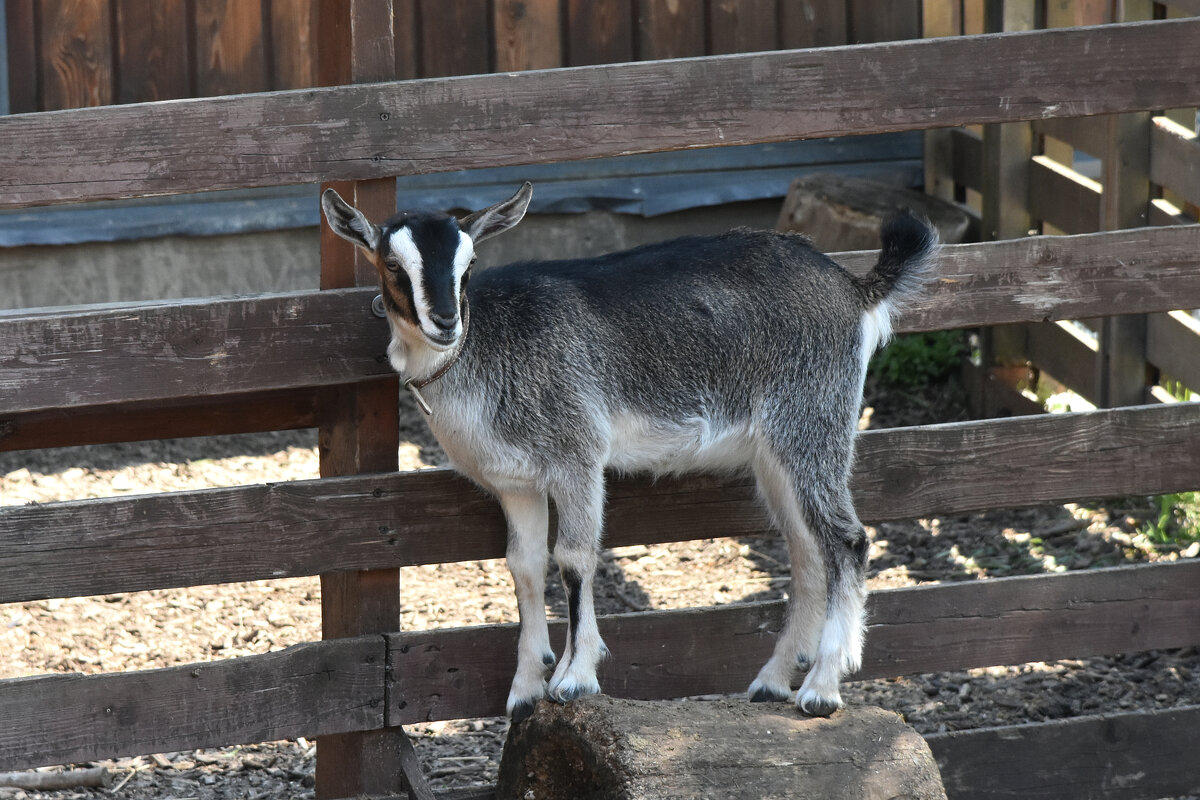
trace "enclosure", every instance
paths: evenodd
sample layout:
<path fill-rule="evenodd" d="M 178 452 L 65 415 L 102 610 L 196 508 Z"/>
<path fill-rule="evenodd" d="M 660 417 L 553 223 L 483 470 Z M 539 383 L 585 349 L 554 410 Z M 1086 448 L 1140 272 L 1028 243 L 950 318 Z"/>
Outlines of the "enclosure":
<path fill-rule="evenodd" d="M 467 3 L 437 22 L 493 39 L 482 62 L 460 54 L 461 73 L 696 54 L 696 58 L 402 81 L 440 57 L 391 21 L 413 5 L 350 1 L 257 6 L 310 9 L 319 64 L 290 85 L 316 78 L 322 87 L 0 117 L 0 206 L 16 208 L 226 188 L 326 183 L 379 217 L 395 208 L 395 177 L 674 150 L 925 129 L 926 190 L 977 207 L 981 242 L 945 247 L 934 291 L 898 323 L 899 330 L 984 329 L 976 393 L 981 410 L 1021 410 L 1006 385 L 1048 376 L 1075 389 L 1099 410 L 863 432 L 853 485 L 859 514 L 868 523 L 1109 496 L 1162 494 L 1200 489 L 1200 412 L 1195 402 L 1164 402 L 1163 384 L 1200 385 L 1195 323 L 1179 311 L 1200 307 L 1200 228 L 1192 223 L 1200 200 L 1200 143 L 1162 112 L 1200 106 L 1200 85 L 1193 77 L 1200 31 L 1195 4 L 1120 3 L 1122 17 L 1149 21 L 1037 30 L 1042 25 L 1112 22 L 1108 3 L 898 3 L 872 14 L 864 3 L 715 2 L 698 34 L 686 9 L 670 2 L 527 3 L 490 4 L 493 22 L 471 28 Z M 387 327 L 370 312 L 375 271 L 322 233 L 321 290 L 114 306 L 25 309 L 0 314 L 0 447 L 7 449 L 310 427 L 320 428 L 321 480 L 0 508 L 0 603 L 320 574 L 324 638 L 275 652 L 166 669 L 89 676 L 49 675 L 0 681 L 0 770 L 300 736 L 319 738 L 317 796 L 399 793 L 405 723 L 500 715 L 515 659 L 515 625 L 399 631 L 399 567 L 502 557 L 504 518 L 491 500 L 446 470 L 396 473 L 398 386 L 384 358 Z M 886 590 L 871 596 L 865 661 L 856 679 L 1200 644 L 1200 561 Z M 1164 797 L 1200 790 L 1189 734 L 1200 728 L 1200 706 L 1149 713 L 1109 714 L 1036 725 L 929 735 L 950 796 Z M 606 616 L 600 626 L 614 653 L 601 678 L 606 693 L 622 697 L 657 698 L 741 692 L 769 652 L 783 607 L 779 602 Z M 606 547 L 749 535 L 765 530 L 749 480 L 696 477 L 610 480 Z M 730 50 L 839 44 L 868 19 L 903 36 L 1013 32 L 727 55 Z M 550 12 L 559 50 L 528 49 Z M 1099 182 L 1068 169 L 1085 163 L 1069 147 L 1098 158 Z M 1065 321 L 1107 318 L 1089 339 Z M 862 271 L 873 253 L 843 253 L 838 260 Z M 214 80 L 211 91 L 248 89 Z"/>

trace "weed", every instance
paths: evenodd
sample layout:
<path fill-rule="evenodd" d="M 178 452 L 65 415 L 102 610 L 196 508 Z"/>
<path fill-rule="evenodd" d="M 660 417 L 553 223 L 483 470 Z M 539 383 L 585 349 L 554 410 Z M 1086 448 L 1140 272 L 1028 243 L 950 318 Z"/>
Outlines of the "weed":
<path fill-rule="evenodd" d="M 873 357 L 870 367 L 882 383 L 903 389 L 917 389 L 940 381 L 960 367 L 962 359 L 967 350 L 963 332 L 951 330 L 908 334 L 899 336 L 888 346 Z"/>
<path fill-rule="evenodd" d="M 1200 540 L 1200 491 L 1193 491 L 1162 495 L 1156 498 L 1158 513 L 1155 518 L 1145 523 L 1138 531 L 1150 541 L 1157 544 L 1186 544 Z"/>

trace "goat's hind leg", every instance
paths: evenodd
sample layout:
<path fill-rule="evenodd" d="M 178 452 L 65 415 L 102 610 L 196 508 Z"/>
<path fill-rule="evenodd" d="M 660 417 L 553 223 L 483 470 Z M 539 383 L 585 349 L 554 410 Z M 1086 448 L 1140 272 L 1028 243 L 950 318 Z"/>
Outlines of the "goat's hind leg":
<path fill-rule="evenodd" d="M 545 575 L 548 558 L 548 515 L 546 495 L 532 490 L 526 492 L 511 492 L 498 494 L 508 523 L 507 563 L 513 578 L 520 619 L 517 667 L 506 705 L 507 712 L 514 722 L 520 722 L 532 713 L 537 702 L 545 696 L 547 691 L 546 674 L 556 659 L 549 643 L 545 602 Z"/>
<path fill-rule="evenodd" d="M 796 704 L 801 711 L 812 716 L 827 716 L 842 706 L 839 688 L 840 678 L 860 668 L 865 622 L 865 574 L 869 544 L 866 534 L 851 505 L 848 490 L 842 489 L 827 496 L 809 496 L 804 503 L 805 511 L 823 553 L 826 576 L 826 611 L 815 658 L 796 698 Z"/>
<path fill-rule="evenodd" d="M 819 548 L 801 512 L 792 474 L 773 455 L 763 452 L 754 460 L 753 467 L 760 494 L 776 527 L 785 538 L 789 551 L 791 572 L 790 593 L 784 627 L 778 636 L 772 656 L 760 671 L 747 691 L 751 702 L 786 701 L 791 695 L 791 681 L 799 666 L 809 663 L 815 656 L 825 612 L 825 571 Z"/>
<path fill-rule="evenodd" d="M 594 577 L 597 564 L 603 509 L 603 479 L 601 471 L 597 470 L 578 483 L 551 490 L 559 517 L 558 535 L 554 552 L 567 596 L 568 608 L 568 632 L 563 655 L 549 685 L 550 697 L 560 702 L 567 702 L 581 696 L 600 692 L 596 673 L 598 662 L 608 653 L 598 631 L 594 605 Z"/>

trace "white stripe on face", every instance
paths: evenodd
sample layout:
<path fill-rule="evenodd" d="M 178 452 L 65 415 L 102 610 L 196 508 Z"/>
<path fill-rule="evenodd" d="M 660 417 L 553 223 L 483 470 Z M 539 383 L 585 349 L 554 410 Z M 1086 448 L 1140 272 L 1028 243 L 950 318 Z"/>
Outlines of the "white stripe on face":
<path fill-rule="evenodd" d="M 392 233 L 389 239 L 388 246 L 395 259 L 408 276 L 412 290 L 414 309 L 418 317 L 418 326 L 425 330 L 431 330 L 435 328 L 429 320 L 429 304 L 423 278 L 423 257 L 413 238 L 411 229 L 402 227 Z"/>

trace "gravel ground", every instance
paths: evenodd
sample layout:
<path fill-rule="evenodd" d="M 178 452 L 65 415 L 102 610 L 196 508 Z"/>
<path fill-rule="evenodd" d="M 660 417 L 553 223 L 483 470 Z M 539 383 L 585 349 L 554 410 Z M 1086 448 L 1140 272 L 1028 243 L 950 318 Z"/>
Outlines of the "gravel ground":
<path fill-rule="evenodd" d="M 93 673 L 153 668 L 260 653 L 319 638 L 319 581 L 305 578 L 15 604 L 0 607 L 0 679 L 51 672 Z M 871 530 L 871 589 L 1196 557 L 1200 547 L 1157 546 L 1135 532 L 1152 511 L 1144 497 L 1109 502 L 1047 507 L 885 524 Z M 922 733 L 1047 720 L 1108 711 L 1172 707 L 1200 702 L 1200 653 L 1191 648 L 858 682 L 845 687 L 846 699 L 895 709 Z M 317 477 L 314 431 L 294 432 L 0 454 L 0 504 L 6 505 Z M 786 549 L 775 538 L 742 538 L 607 550 L 597 585 L 597 610 L 609 613 L 782 599 L 787 583 Z M 108 789 L 81 788 L 52 792 L 0 788 L 0 798 L 95 798 L 115 796 L 137 800 L 243 798 L 269 800 L 312 797 L 315 744 L 302 740 L 104 761 L 114 785 Z M 430 628 L 517 620 L 511 583 L 501 561 L 405 568 L 402 583 L 405 628 Z M 495 718 L 411 726 L 427 774 L 437 788 L 476 788 L 493 782 L 508 722 Z M 954 381 L 919 395 L 899 396 L 868 388 L 871 427 L 963 419 L 961 391 Z M 444 459 L 412 408 L 406 408 L 401 460 L 404 470 L 440 465 Z M 553 574 L 548 602 L 553 616 L 565 614 L 564 597 Z"/>

